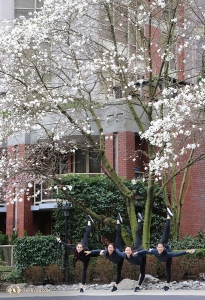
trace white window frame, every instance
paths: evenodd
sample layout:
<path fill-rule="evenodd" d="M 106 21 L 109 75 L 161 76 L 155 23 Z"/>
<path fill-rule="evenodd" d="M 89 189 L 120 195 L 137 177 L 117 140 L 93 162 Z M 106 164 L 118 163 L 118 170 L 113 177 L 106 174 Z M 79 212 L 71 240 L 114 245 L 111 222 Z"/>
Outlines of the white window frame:
<path fill-rule="evenodd" d="M 40 11 L 41 9 L 42 8 L 38 8 L 37 5 L 37 1 L 39 0 L 33 0 L 34 2 L 34 7 L 30 8 L 22 7 L 16 7 L 15 2 L 15 0 L 14 0 L 14 18 L 16 18 L 16 11 L 20 10 L 23 11 L 31 11 L 29 12 Z M 44 1 L 45 0 L 41 0 L 43 4 Z M 29 14 L 28 17 L 29 19 Z M 17 1 L 19 0 L 16 0 Z"/>

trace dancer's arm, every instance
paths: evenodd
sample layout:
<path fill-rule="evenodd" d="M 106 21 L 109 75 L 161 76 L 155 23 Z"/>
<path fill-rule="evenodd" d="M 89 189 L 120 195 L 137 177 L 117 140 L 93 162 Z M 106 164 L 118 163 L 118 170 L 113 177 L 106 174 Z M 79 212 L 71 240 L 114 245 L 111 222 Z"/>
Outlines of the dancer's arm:
<path fill-rule="evenodd" d="M 56 238 L 56 239 L 58 242 L 60 244 L 72 251 L 74 252 L 75 249 L 76 248 L 66 243 L 61 241 L 60 238 Z"/>
<path fill-rule="evenodd" d="M 126 258 L 126 254 L 125 253 L 120 251 L 119 249 L 115 249 L 115 251 L 119 257 L 120 256 L 122 258 Z"/>
<path fill-rule="evenodd" d="M 136 255 L 141 255 L 150 254 L 154 254 L 150 251 L 154 249 L 147 249 L 145 250 L 140 250 L 136 252 L 133 253 L 134 257 Z"/>
<path fill-rule="evenodd" d="M 195 249 L 189 249 L 191 250 L 187 250 L 179 252 L 167 252 L 167 254 L 171 257 L 176 257 L 184 255 L 190 253 L 188 254 L 193 254 L 195 251 Z"/>
<path fill-rule="evenodd" d="M 84 251 L 85 254 L 86 252 L 86 257 L 88 255 L 92 256 L 93 255 L 100 255 L 100 254 L 102 250 L 98 249 L 94 250 Z"/>

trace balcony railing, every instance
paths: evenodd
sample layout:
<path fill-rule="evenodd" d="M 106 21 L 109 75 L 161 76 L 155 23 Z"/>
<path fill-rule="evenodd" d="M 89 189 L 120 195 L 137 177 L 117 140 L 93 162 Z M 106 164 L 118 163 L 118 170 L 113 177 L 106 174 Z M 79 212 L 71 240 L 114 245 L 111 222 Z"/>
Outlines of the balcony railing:
<path fill-rule="evenodd" d="M 38 205 L 42 203 L 52 203 L 57 201 L 59 199 L 55 197 L 53 191 L 50 191 L 48 190 L 49 186 L 48 186 L 44 183 L 42 184 L 34 184 L 34 195 L 36 195 L 38 196 L 34 196 L 34 205 Z M 90 176 L 99 175 L 104 175 L 104 173 L 72 173 L 75 175 L 86 175 Z M 58 194 L 58 189 L 56 189 L 55 194 Z"/>

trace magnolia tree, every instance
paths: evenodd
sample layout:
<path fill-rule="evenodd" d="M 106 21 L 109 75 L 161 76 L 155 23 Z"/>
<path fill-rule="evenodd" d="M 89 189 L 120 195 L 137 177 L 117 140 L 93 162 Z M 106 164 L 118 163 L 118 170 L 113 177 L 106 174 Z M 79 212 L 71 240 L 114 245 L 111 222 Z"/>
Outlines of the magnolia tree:
<path fill-rule="evenodd" d="M 136 220 L 134 195 L 124 184 L 110 164 L 104 150 L 106 136 L 103 123 L 103 105 L 113 101 L 113 89 L 117 87 L 129 110 L 130 118 L 137 124 L 142 137 L 147 143 L 147 158 L 150 162 L 146 173 L 147 191 L 143 237 L 143 244 L 146 248 L 149 244 L 152 207 L 156 197 L 154 186 L 156 180 L 162 180 L 162 186 L 158 193 L 165 192 L 165 203 L 169 205 L 167 197 L 166 185 L 180 170 L 188 168 L 198 158 L 193 155 L 189 161 L 180 161 L 181 154 L 193 153 L 200 143 L 192 139 L 202 127 L 190 122 L 191 118 L 187 113 L 194 101 L 188 101 L 197 95 L 196 104 L 203 95 L 203 80 L 196 88 L 181 82 L 184 77 L 184 63 L 178 58 L 189 48 L 190 35 L 194 26 L 190 11 L 196 10 L 196 6 L 184 6 L 182 1 L 175 0 L 167 2 L 162 0 L 150 1 L 140 1 L 52 0 L 47 0 L 39 13 L 30 14 L 30 19 L 21 18 L 3 22 L 0 37 L 0 67 L 2 96 L 0 103 L 0 135 L 2 143 L 13 136 L 18 140 L 22 133 L 32 132 L 33 141 L 22 150 L 15 148 L 11 151 L 2 152 L 0 175 L 2 190 L 11 202 L 21 200 L 26 192 L 29 198 L 33 182 L 50 182 L 55 180 L 57 186 L 61 186 L 61 177 L 56 175 L 55 161 L 62 155 L 75 151 L 80 147 L 73 135 L 83 135 L 85 148 L 89 147 L 99 156 L 108 175 L 117 186 L 125 198 L 125 207 L 128 213 L 133 240 L 135 236 Z M 109 216 L 99 215 L 69 195 L 70 187 L 64 187 L 65 197 L 97 220 L 106 224 L 116 224 Z M 123 238 L 127 237 L 125 228 L 123 228 Z M 184 14 L 185 10 L 189 17 L 185 21 Z M 194 108 L 200 114 L 200 106 Z M 94 139 L 94 135 L 99 135 L 99 140 Z M 181 135 L 183 139 L 183 148 L 181 144 Z M 184 103 L 180 107 L 176 103 Z M 175 66 L 178 59 L 178 68 Z M 15 191 L 9 187 L 15 187 Z"/>

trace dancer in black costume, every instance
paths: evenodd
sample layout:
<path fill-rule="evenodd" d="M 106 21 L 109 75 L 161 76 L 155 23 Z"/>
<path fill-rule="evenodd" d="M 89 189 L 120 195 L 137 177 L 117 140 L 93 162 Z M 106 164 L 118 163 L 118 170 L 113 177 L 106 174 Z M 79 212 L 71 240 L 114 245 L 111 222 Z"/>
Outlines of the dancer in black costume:
<path fill-rule="evenodd" d="M 92 250 L 87 253 L 91 253 L 93 255 L 97 254 L 104 255 L 106 259 L 107 259 L 114 264 L 117 264 L 117 271 L 116 282 L 113 286 L 111 290 L 113 292 L 117 290 L 117 286 L 121 280 L 121 272 L 123 264 L 124 258 L 119 255 L 120 251 L 122 251 L 122 246 L 121 227 L 122 219 L 120 215 L 119 213 L 116 219 L 117 221 L 117 232 L 116 236 L 115 243 L 109 243 L 107 249 L 105 250 Z"/>
<path fill-rule="evenodd" d="M 124 252 L 120 252 L 119 250 L 116 250 L 117 254 L 126 260 L 131 264 L 136 266 L 140 266 L 140 277 L 139 282 L 134 291 L 139 293 L 141 285 L 143 283 L 145 276 L 146 256 L 146 254 L 139 254 L 137 253 L 135 254 L 134 255 L 131 247 L 127 246 Z M 139 212 L 138 215 L 138 223 L 136 233 L 136 237 L 134 247 L 134 252 L 142 250 L 142 240 L 141 236 L 142 226 L 143 219 L 141 214 Z"/>
<path fill-rule="evenodd" d="M 91 254 L 88 247 L 88 239 L 92 229 L 92 225 L 93 221 L 90 215 L 87 216 L 88 221 L 85 233 L 82 241 L 76 244 L 76 247 L 72 247 L 72 246 L 67 244 L 67 243 L 61 241 L 60 238 L 57 238 L 57 241 L 73 252 L 74 252 L 74 256 L 73 261 L 74 267 L 75 269 L 76 263 L 79 259 L 83 264 L 82 279 L 82 285 L 80 289 L 80 292 L 84 292 L 84 286 L 86 282 L 86 274 L 90 259 L 90 257 L 94 256 L 95 257 L 99 254 L 97 253 Z"/>
<path fill-rule="evenodd" d="M 170 219 L 173 215 L 169 208 L 167 208 L 167 218 L 166 222 L 165 227 L 161 241 L 157 243 L 157 247 L 155 249 L 143 250 L 136 252 L 139 254 L 151 254 L 155 256 L 158 260 L 162 262 L 166 262 L 167 281 L 165 286 L 163 288 L 164 291 L 168 291 L 171 279 L 171 270 L 172 258 L 184 255 L 188 253 L 192 253 L 191 254 L 195 252 L 195 249 L 187 250 L 179 252 L 172 252 L 168 244 L 169 237 L 170 233 Z"/>

